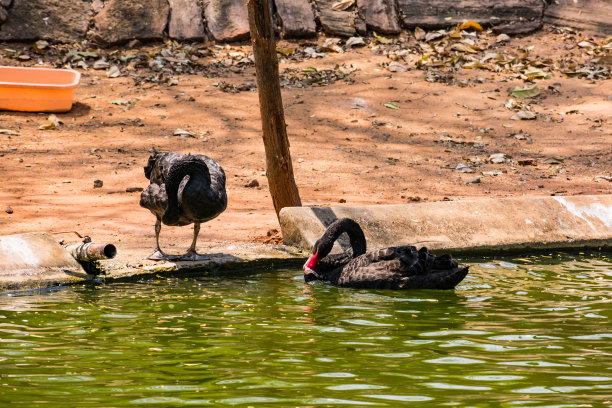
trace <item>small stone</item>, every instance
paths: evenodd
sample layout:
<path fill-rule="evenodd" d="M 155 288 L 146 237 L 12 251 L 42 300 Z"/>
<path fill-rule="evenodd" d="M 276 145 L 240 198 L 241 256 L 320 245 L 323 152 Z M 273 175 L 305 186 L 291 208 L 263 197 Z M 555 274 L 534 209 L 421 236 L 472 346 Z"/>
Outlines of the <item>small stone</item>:
<path fill-rule="evenodd" d="M 337 202 L 342 203 L 346 203 L 346 200 L 343 198 L 342 198 Z"/>
<path fill-rule="evenodd" d="M 250 188 L 255 188 L 260 186 L 259 181 L 258 183 L 257 179 L 253 179 L 249 181 L 245 184 L 245 187 Z"/>
<path fill-rule="evenodd" d="M 96 180 L 94 180 L 94 188 L 101 188 L 103 185 L 103 181 L 98 179 Z"/>
<path fill-rule="evenodd" d="M 127 189 L 126 187 L 126 192 L 131 193 L 135 192 L 139 192 L 143 191 L 143 188 L 141 187 L 128 187 Z"/>
<path fill-rule="evenodd" d="M 476 177 L 476 178 L 470 180 L 465 183 L 467 184 L 476 184 L 481 183 L 481 179 L 480 177 Z"/>
<path fill-rule="evenodd" d="M 11 206 L 7 206 L 5 210 L 6 213 L 9 214 L 13 214 L 14 211 L 13 210 Z"/>

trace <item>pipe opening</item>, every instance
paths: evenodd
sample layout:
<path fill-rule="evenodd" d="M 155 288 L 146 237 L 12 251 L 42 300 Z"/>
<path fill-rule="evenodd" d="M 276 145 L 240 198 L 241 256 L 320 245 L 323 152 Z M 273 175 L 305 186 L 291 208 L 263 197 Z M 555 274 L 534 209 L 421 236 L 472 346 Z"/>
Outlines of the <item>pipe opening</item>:
<path fill-rule="evenodd" d="M 103 250 L 104 255 L 108 258 L 113 258 L 115 257 L 117 252 L 116 247 L 112 244 L 106 244 Z"/>

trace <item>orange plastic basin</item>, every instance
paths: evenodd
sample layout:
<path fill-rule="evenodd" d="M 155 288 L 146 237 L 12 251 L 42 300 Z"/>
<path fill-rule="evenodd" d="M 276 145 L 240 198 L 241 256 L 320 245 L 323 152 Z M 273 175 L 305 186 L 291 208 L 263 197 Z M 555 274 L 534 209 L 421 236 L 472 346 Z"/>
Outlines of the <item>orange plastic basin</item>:
<path fill-rule="evenodd" d="M 72 70 L 58 69 L 14 67 L 0 66 L 0 110 L 59 112 L 65 112 L 71 110 L 74 90 L 79 85 L 80 73 Z"/>

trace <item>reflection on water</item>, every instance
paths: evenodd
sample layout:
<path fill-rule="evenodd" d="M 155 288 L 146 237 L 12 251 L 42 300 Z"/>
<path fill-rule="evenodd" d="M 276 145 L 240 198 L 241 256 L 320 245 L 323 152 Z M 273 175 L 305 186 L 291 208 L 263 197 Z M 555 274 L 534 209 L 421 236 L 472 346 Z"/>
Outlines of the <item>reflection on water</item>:
<path fill-rule="evenodd" d="M 219 406 L 297 407 L 355 406 L 568 407 L 612 406 L 611 257 L 600 253 L 478 260 L 456 291 L 409 291 L 359 290 L 333 287 L 323 283 L 304 284 L 300 271 L 271 271 L 251 275 L 161 279 L 156 281 L 5 295 L 0 298 L 0 403 L 28 407 Z"/>

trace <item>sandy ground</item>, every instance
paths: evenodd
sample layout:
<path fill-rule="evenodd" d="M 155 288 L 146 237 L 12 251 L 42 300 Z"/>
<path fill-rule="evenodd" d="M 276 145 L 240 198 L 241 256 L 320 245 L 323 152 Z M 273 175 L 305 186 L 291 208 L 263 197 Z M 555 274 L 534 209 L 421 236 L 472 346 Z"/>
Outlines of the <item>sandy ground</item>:
<path fill-rule="evenodd" d="M 512 97 L 509 90 L 527 84 L 517 73 L 470 69 L 430 71 L 417 68 L 418 54 L 407 54 L 398 60 L 409 70 L 391 73 L 387 66 L 398 57 L 372 44 L 341 53 L 325 52 L 325 56 L 303 60 L 284 58 L 280 68 L 302 73 L 314 66 L 318 71 L 352 65 L 349 81 L 339 80 L 325 86 L 284 87 L 283 98 L 296 180 L 304 206 L 388 204 L 489 197 L 595 194 L 610 194 L 612 185 L 612 80 L 568 76 L 555 69 L 551 79 L 536 79 L 542 95 L 528 101 L 535 120 L 510 120 L 516 110 L 505 106 Z M 244 243 L 265 241 L 269 231 L 279 228 L 267 184 L 257 91 L 249 90 L 232 93 L 233 85 L 246 89 L 255 82 L 254 68 L 234 69 L 230 65 L 209 76 L 176 73 L 171 81 L 158 84 L 137 79 L 148 70 L 109 79 L 104 70 L 94 70 L 89 62 L 75 95 L 75 105 L 70 112 L 56 115 L 63 123 L 56 128 L 44 130 L 49 114 L 12 112 L 0 112 L 0 235 L 44 230 L 70 242 L 79 242 L 75 233 L 91 236 L 95 242 L 113 242 L 123 252 L 145 257 L 154 247 L 153 215 L 138 205 L 140 190 L 148 185 L 142 170 L 152 149 L 206 154 L 218 161 L 226 171 L 229 206 L 220 217 L 201 226 L 199 252 Z M 588 50 L 575 45 L 588 35 L 548 29 L 527 37 L 514 38 L 496 50 L 529 49 L 534 58 L 589 60 Z M 162 246 L 171 252 L 183 252 L 190 243 L 192 227 L 163 227 Z M 43 57 L 17 58 L 19 45 L 5 45 L 1 65 L 55 66 Z M 251 54 L 249 45 L 211 47 L 214 53 L 198 55 L 201 64 L 231 53 Z M 280 43 L 284 47 L 321 47 L 324 37 L 312 43 Z M 245 187 L 255 179 L 259 187 Z M 102 187 L 95 187 L 94 180 L 102 180 Z"/>

